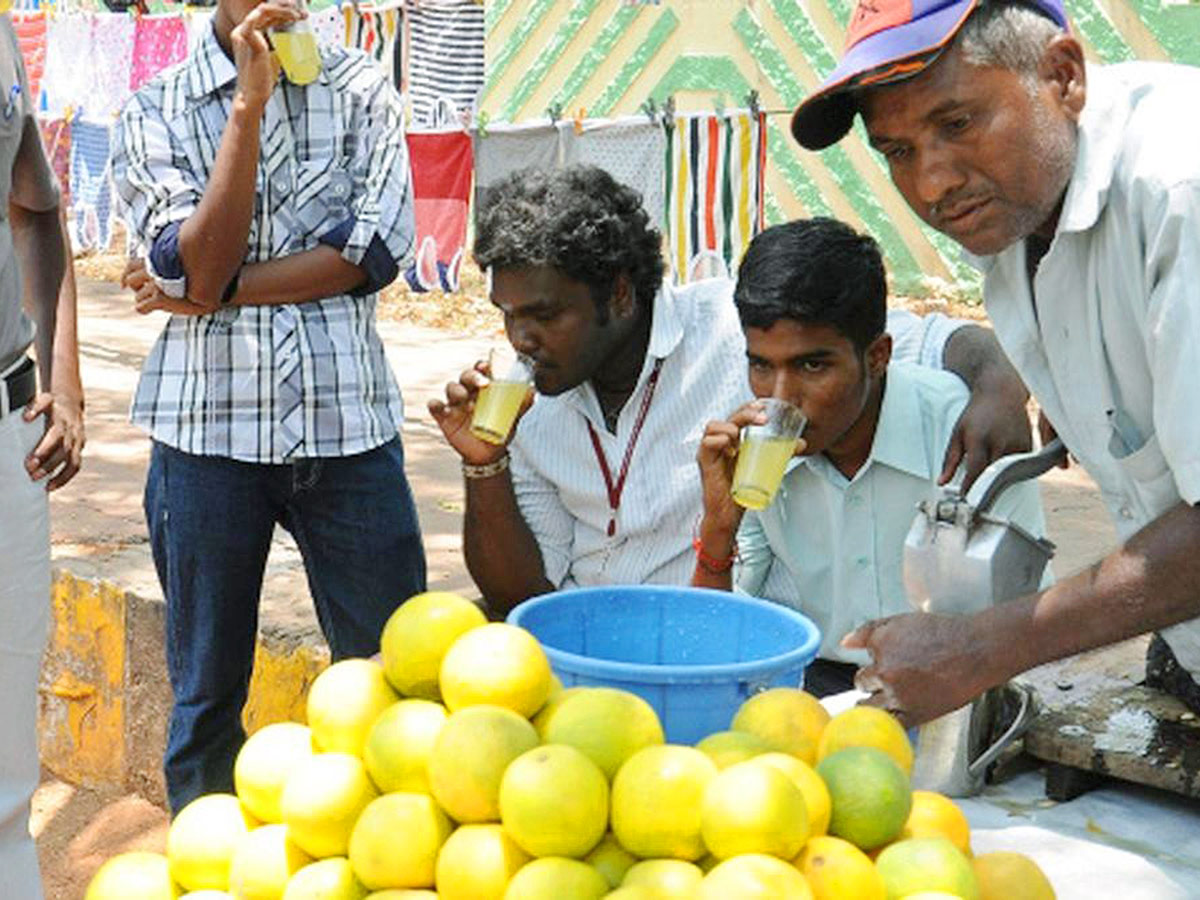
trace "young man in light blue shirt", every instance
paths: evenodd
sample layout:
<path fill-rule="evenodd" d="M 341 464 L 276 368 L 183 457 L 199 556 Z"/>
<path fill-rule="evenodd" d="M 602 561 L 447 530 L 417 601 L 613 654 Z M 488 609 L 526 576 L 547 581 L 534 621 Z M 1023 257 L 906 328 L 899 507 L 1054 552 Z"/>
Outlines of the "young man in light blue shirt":
<path fill-rule="evenodd" d="M 709 422 L 698 455 L 703 483 L 704 507 L 694 584 L 739 590 L 799 609 L 815 621 L 823 634 L 819 658 L 806 677 L 806 688 L 819 696 L 850 688 L 857 665 L 867 662 L 867 653 L 840 647 L 841 638 L 867 621 L 911 610 L 902 583 L 903 544 L 920 500 L 937 496 L 941 462 L 969 393 L 963 381 L 949 372 L 891 362 L 892 338 L 886 331 L 886 280 L 878 245 L 838 221 L 817 218 L 772 227 L 754 239 L 740 267 L 735 299 L 746 341 L 750 385 L 756 397 L 778 397 L 799 406 L 808 419 L 802 451 L 791 461 L 777 496 L 767 510 L 745 513 L 731 498 L 730 489 L 740 429 L 762 416 L 754 402 L 740 408 L 727 421 Z M 1039 536 L 1045 531 L 1037 483 L 1017 485 L 1002 495 L 993 511 Z"/>

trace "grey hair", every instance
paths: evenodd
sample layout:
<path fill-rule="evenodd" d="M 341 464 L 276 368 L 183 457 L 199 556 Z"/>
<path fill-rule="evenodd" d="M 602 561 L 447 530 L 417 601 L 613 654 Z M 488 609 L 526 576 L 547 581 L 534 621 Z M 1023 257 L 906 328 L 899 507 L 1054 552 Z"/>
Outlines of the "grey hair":
<path fill-rule="evenodd" d="M 1064 31 L 1059 24 L 1035 8 L 1020 2 L 988 2 L 984 1 L 970 16 L 957 35 L 955 41 L 964 61 L 975 66 L 1002 68 L 1012 71 L 1032 86 L 1035 82 L 1043 52 L 1052 39 Z"/>

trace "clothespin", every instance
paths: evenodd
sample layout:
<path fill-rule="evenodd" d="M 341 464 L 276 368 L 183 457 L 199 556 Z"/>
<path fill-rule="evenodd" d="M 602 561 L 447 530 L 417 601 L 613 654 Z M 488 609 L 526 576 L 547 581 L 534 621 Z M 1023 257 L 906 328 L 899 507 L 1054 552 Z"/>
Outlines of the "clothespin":
<path fill-rule="evenodd" d="M 749 109 L 753 118 L 757 118 L 760 112 L 760 99 L 757 90 L 751 89 L 746 96 L 745 101 L 746 105 Z"/>
<path fill-rule="evenodd" d="M 669 95 L 664 101 L 662 107 L 662 116 L 665 124 L 669 126 L 673 124 L 675 116 L 675 101 L 673 95 Z"/>
<path fill-rule="evenodd" d="M 658 106 L 654 98 L 651 96 L 640 106 L 640 110 L 649 118 L 653 120 L 657 117 L 658 111 Z"/>
<path fill-rule="evenodd" d="M 562 104 L 556 101 L 551 103 L 546 109 L 546 113 L 552 124 L 556 123 L 563 114 Z"/>
<path fill-rule="evenodd" d="M 479 111 L 475 117 L 476 130 L 479 138 L 485 138 L 487 135 L 487 127 L 490 117 L 487 111 Z"/>
<path fill-rule="evenodd" d="M 580 105 L 575 112 L 573 119 L 574 127 L 574 131 L 577 136 L 583 134 L 583 122 L 586 116 L 586 108 Z"/>
<path fill-rule="evenodd" d="M 713 104 L 716 116 L 719 119 L 725 119 L 725 96 L 723 92 L 718 92 L 713 100 Z"/>

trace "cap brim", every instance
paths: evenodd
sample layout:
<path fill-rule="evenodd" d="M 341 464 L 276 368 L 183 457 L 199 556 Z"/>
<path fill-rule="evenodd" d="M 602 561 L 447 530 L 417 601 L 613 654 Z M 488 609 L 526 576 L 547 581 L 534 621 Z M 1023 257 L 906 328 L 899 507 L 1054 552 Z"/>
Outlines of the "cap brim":
<path fill-rule="evenodd" d="M 917 59 L 941 48 L 954 36 L 972 10 L 977 6 L 979 0 L 960 0 L 914 21 L 881 30 L 855 44 L 845 55 L 836 68 L 815 91 L 798 106 L 793 115 L 791 126 L 793 137 L 808 150 L 821 150 L 839 141 L 851 128 L 858 106 L 850 89 L 859 85 L 864 74 L 881 70 L 878 79 L 872 79 L 872 83 L 884 83 L 914 76 L 924 69 L 935 56 L 908 67 L 901 67 L 907 61 Z M 898 67 L 889 76 L 888 67 Z"/>

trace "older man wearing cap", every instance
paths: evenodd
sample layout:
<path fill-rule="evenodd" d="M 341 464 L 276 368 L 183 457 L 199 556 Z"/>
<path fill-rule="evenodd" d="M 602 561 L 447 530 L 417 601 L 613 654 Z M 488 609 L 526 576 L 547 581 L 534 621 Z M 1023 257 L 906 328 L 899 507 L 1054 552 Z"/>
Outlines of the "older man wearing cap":
<path fill-rule="evenodd" d="M 907 614 L 877 621 L 846 637 L 847 646 L 867 648 L 875 658 L 859 682 L 874 689 L 873 702 L 896 709 L 911 723 L 927 720 L 1040 663 L 1154 630 L 1147 681 L 1171 691 L 1200 712 L 1200 414 L 1200 116 L 1193 114 L 1200 91 L 1200 69 L 1164 64 L 1087 65 L 1059 0 L 1014 2 L 861 0 L 850 25 L 847 50 L 833 75 L 797 109 L 791 126 L 799 143 L 815 151 L 837 142 L 861 113 L 872 146 L 886 158 L 894 182 L 919 216 L 969 250 L 984 273 L 984 298 L 996 335 L 1067 446 L 1096 480 L 1124 542 L 1098 564 L 1044 591 L 966 618 Z"/>

